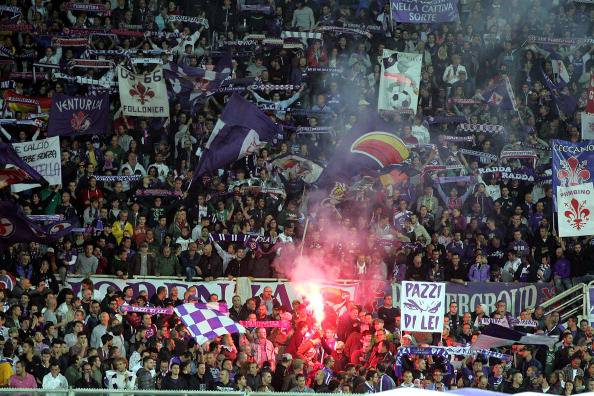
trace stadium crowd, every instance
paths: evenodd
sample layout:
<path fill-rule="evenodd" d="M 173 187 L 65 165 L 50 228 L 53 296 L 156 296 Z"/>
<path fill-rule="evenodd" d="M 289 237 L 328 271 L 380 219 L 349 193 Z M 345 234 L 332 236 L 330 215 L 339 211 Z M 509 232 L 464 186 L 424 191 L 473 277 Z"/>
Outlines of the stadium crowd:
<path fill-rule="evenodd" d="M 218 91 L 205 96 L 192 111 L 184 111 L 181 98 L 171 98 L 170 117 L 165 123 L 122 115 L 116 88 L 112 93 L 109 130 L 98 136 L 61 136 L 62 184 L 13 192 L 3 182 L 2 199 L 16 201 L 26 215 L 58 215 L 85 231 L 71 233 L 49 247 L 33 242 L 7 245 L 0 254 L 0 274 L 17 278 L 13 290 L 0 290 L 0 387 L 33 388 L 183 389 L 369 393 L 405 386 L 444 391 L 468 386 L 511 393 L 530 391 L 567 395 L 594 390 L 593 330 L 587 320 L 570 317 L 565 328 L 556 312 L 544 317 L 541 307 L 521 313 L 538 324 L 522 330 L 560 337 L 554 347 L 516 345 L 498 349 L 513 360 L 458 355 L 449 363 L 435 356 L 406 356 L 396 365 L 400 346 L 470 344 L 482 330 L 482 317 L 511 318 L 503 302 L 491 313 L 480 304 L 471 312 L 460 312 L 454 302 L 449 307 L 442 336 L 400 333 L 400 312 L 388 294 L 377 308 L 348 303 L 344 312 L 328 313 L 320 326 L 312 317 L 311 308 L 300 301 L 283 307 L 266 287 L 262 295 L 244 301 L 238 296 L 227 302 L 232 320 L 291 322 L 288 328 L 248 328 L 245 334 L 226 335 L 199 346 L 175 315 L 122 312 L 120 306 L 173 307 L 191 300 L 191 291 L 182 296 L 161 286 L 154 295 L 135 295 L 130 287 L 100 295 L 89 278 L 97 274 L 126 279 L 148 276 L 183 277 L 190 281 L 245 277 L 274 278 L 286 275 L 273 264 L 283 255 L 298 251 L 324 258 L 338 278 L 359 280 L 553 283 L 559 292 L 594 278 L 593 238 L 562 238 L 556 235 L 552 191 L 546 170 L 551 166 L 550 138 L 580 141 L 580 112 L 586 105 L 594 45 L 570 40 L 592 36 L 594 5 L 566 0 L 459 0 L 460 22 L 428 25 L 392 23 L 389 1 L 312 0 L 270 1 L 253 8 L 235 0 L 117 0 L 93 3 L 104 12 L 85 12 L 60 0 L 10 0 L 0 8 L 0 22 L 6 26 L 31 25 L 31 29 L 0 29 L 2 91 L 38 97 L 66 92 L 73 96 L 94 92 L 85 79 L 113 81 L 113 70 L 68 67 L 71 60 L 94 56 L 89 50 L 115 50 L 98 58 L 123 62 L 117 51 L 153 50 L 164 63 L 208 67 L 216 63 L 214 53 L 233 40 L 232 79 L 256 78 L 257 84 L 290 85 L 289 90 L 246 89 L 241 95 L 260 106 L 275 122 L 285 125 L 286 138 L 189 185 L 196 164 L 230 94 Z M 422 54 L 423 60 L 417 113 L 383 113 L 412 152 L 408 162 L 388 183 L 370 174 L 324 193 L 302 179 L 305 174 L 283 169 L 276 160 L 290 154 L 325 167 L 341 137 L 349 133 L 363 114 L 376 111 L 383 48 Z M 555 103 L 542 74 L 557 82 L 551 61 L 563 60 L 570 79 L 566 87 L 579 106 L 568 115 Z M 505 110 L 476 98 L 492 82 L 510 79 L 517 110 Z M 4 143 L 41 139 L 48 133 L 42 124 L 28 125 L 0 123 Z M 52 37 L 78 29 L 113 29 L 111 35 L 89 35 L 88 48 L 53 45 Z M 297 32 L 288 48 L 237 44 L 248 33 L 278 38 L 283 30 Z M 505 133 L 476 129 L 471 140 L 447 139 L 464 135 L 453 120 L 464 117 L 472 124 L 502 125 Z M 4 103 L 2 120 L 26 120 L 29 116 Z M 365 35 L 339 29 L 323 31 L 322 40 L 308 35 L 323 26 L 348 27 L 365 30 Z M 567 39 L 568 45 L 529 42 L 528 35 Z M 218 234 L 262 236 L 258 244 L 245 244 Z M 531 149 L 535 156 L 499 159 L 500 152 Z M 137 175 L 139 180 L 97 181 L 102 175 Z M 70 276 L 86 277 L 76 295 L 67 281 Z M 148 188 L 168 193 L 141 197 L 136 191 Z M 496 166 L 512 169 L 488 174 L 478 170 Z M 186 16 L 202 21 L 200 25 L 170 16 Z M 134 30 L 164 34 L 127 35 Z M 297 133 L 297 127 L 315 127 L 308 133 Z M 33 70 L 49 77 L 33 79 Z M 153 63 L 134 65 L 148 71 Z M 504 179 L 503 172 L 520 176 Z"/>

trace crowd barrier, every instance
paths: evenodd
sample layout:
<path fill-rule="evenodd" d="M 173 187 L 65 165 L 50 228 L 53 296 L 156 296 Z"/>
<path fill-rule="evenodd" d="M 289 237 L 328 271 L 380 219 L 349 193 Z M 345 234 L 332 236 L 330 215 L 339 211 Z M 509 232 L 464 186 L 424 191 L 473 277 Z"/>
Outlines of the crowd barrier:
<path fill-rule="evenodd" d="M 289 396 L 302 396 L 303 393 L 286 392 L 286 393 L 277 392 L 273 393 L 265 392 L 242 392 L 220 391 L 165 391 L 153 390 L 149 391 L 127 390 L 87 389 L 52 390 L 0 388 L 0 396 L 8 395 L 27 396 L 82 396 L 91 394 L 97 396 L 137 396 L 152 395 L 205 396 L 221 395 L 230 396 L 274 396 L 278 395 Z M 397 388 L 392 390 L 376 393 L 382 396 L 433 396 L 444 393 L 430 390 L 411 388 Z M 464 388 L 450 391 L 447 393 L 466 396 L 494 396 L 507 395 L 503 393 L 489 391 L 473 388 Z M 528 392 L 524 392 L 515 394 L 519 396 L 533 396 L 542 395 L 542 393 Z M 328 393 L 308 393 L 308 395 L 337 395 Z M 594 396 L 594 392 L 582 393 L 583 396 Z"/>

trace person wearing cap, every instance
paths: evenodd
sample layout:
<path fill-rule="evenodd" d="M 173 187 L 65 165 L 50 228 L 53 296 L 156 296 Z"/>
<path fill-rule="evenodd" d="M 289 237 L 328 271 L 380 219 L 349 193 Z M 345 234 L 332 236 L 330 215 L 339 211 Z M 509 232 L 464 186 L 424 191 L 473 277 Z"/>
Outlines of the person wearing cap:
<path fill-rule="evenodd" d="M 272 386 L 277 390 L 281 390 L 284 382 L 287 377 L 288 377 L 289 373 L 289 369 L 292 363 L 293 359 L 292 355 L 288 353 L 284 353 L 281 358 L 275 369 L 272 380 Z"/>

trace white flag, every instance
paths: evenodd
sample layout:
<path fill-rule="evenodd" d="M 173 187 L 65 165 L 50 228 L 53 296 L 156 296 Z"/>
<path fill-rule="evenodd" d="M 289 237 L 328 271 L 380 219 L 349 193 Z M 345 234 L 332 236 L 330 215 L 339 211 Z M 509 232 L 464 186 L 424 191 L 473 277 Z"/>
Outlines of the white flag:
<path fill-rule="evenodd" d="M 378 110 L 398 111 L 407 110 L 416 113 L 418 100 L 422 61 L 422 55 L 409 53 L 400 53 L 395 51 L 383 49 L 381 68 L 378 103 Z"/>
<path fill-rule="evenodd" d="M 136 74 L 121 66 L 118 66 L 118 77 L 120 98 L 123 114 L 127 116 L 152 117 L 169 117 L 169 104 L 166 86 L 163 76 L 162 66 L 157 66 L 150 74 Z"/>
<path fill-rule="evenodd" d="M 61 155 L 60 138 L 57 136 L 33 141 L 14 143 L 12 145 L 16 153 L 27 163 L 36 170 L 39 174 L 45 178 L 50 185 L 57 185 L 62 184 Z M 11 186 L 11 191 L 16 193 L 38 187 L 40 184 L 15 184 Z"/>
<path fill-rule="evenodd" d="M 594 114 L 589 113 L 585 112 L 581 112 L 581 132 L 582 140 L 590 140 L 594 139 Z"/>
<path fill-rule="evenodd" d="M 551 61 L 553 72 L 553 74 L 566 83 L 569 83 L 570 80 L 568 72 L 562 60 L 553 60 Z"/>
<path fill-rule="evenodd" d="M 568 187 L 558 186 L 557 191 L 558 216 L 559 232 L 559 237 L 584 236 L 594 235 L 594 191 L 593 182 Z"/>

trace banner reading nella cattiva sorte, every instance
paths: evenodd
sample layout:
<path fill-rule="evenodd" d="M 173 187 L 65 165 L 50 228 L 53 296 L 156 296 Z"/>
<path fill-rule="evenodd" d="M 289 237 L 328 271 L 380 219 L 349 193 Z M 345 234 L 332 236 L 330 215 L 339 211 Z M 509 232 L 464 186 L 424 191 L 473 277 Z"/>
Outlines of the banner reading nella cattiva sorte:
<path fill-rule="evenodd" d="M 457 21 L 459 17 L 458 12 L 458 0 L 392 0 L 391 6 L 393 19 L 398 22 L 415 23 L 441 23 Z"/>
<path fill-rule="evenodd" d="M 48 136 L 81 135 L 89 134 L 100 135 L 106 133 L 108 128 L 109 112 L 109 95 L 90 96 L 72 96 L 56 93 L 52 99 L 52 106 L 49 120 L 48 131 Z"/>
<path fill-rule="evenodd" d="M 118 77 L 120 98 L 123 114 L 127 116 L 150 117 L 158 117 L 167 118 L 169 115 L 169 104 L 166 86 L 163 76 L 163 71 L 161 66 L 157 66 L 151 73 L 145 74 L 137 74 L 119 65 L 117 69 Z"/>

